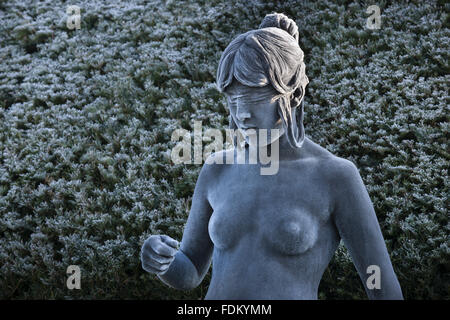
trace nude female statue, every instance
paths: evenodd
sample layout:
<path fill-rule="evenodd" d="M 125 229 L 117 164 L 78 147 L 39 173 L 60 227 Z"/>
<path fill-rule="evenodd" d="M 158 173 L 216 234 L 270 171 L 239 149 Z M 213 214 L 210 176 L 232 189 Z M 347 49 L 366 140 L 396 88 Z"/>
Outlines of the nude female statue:
<path fill-rule="evenodd" d="M 342 238 L 350 254 L 370 299 L 403 299 L 401 289 L 393 269 L 371 201 L 356 167 L 352 162 L 335 156 L 306 137 L 303 125 L 303 99 L 308 82 L 303 61 L 303 53 L 298 44 L 298 30 L 294 21 L 281 14 L 272 14 L 266 16 L 259 28 L 240 35 L 231 42 L 222 55 L 217 72 L 217 87 L 226 95 L 231 117 L 231 126 L 244 130 L 249 128 L 266 129 L 279 128 L 280 135 L 271 135 L 269 142 L 279 142 L 279 171 L 273 175 L 260 175 L 259 165 L 237 164 L 205 164 L 200 173 L 195 188 L 190 212 L 179 249 L 177 241 L 165 235 L 152 235 L 142 244 L 141 259 L 144 270 L 156 274 L 165 283 L 174 288 L 187 290 L 199 286 L 213 261 L 212 278 L 205 299 L 317 299 L 318 287 L 323 274 Z M 378 266 L 381 278 L 379 289 L 366 287 L 367 268 L 372 265 Z M 234 149 L 215 153 L 210 157 L 223 157 Z"/>

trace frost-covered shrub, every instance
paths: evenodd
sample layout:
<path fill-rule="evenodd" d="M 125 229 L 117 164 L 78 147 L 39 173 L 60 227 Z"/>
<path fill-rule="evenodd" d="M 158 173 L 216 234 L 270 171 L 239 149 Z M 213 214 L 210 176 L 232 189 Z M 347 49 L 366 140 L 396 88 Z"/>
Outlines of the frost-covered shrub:
<path fill-rule="evenodd" d="M 310 81 L 305 100 L 307 134 L 315 141 L 335 154 L 353 161 L 357 164 L 374 204 L 393 264 L 406 298 L 423 299 L 448 298 L 449 269 L 448 172 L 448 58 L 449 46 L 448 7 L 441 1 L 378 2 L 382 15 L 381 30 L 365 30 L 368 2 L 336 1 L 217 1 L 76 1 L 81 10 L 81 30 L 69 30 L 66 26 L 66 2 L 45 0 L 37 3 L 30 1 L 0 1 L 0 198 L 0 298 L 98 298 L 171 299 L 204 297 L 210 276 L 193 292 L 182 292 L 170 289 L 141 269 L 139 255 L 141 244 L 150 234 L 166 233 L 180 240 L 200 165 L 173 165 L 169 156 L 174 143 L 170 141 L 172 131 L 181 127 L 192 131 L 193 120 L 200 120 L 205 127 L 220 128 L 229 124 L 225 102 L 214 87 L 216 69 L 221 53 L 234 36 L 257 27 L 265 14 L 275 11 L 286 13 L 297 22 Z M 363 288 L 345 248 L 340 246 L 319 287 L 319 297 L 325 299 L 366 298 Z M 80 265 L 82 273 L 82 290 L 68 290 L 65 286 L 67 265 Z"/>

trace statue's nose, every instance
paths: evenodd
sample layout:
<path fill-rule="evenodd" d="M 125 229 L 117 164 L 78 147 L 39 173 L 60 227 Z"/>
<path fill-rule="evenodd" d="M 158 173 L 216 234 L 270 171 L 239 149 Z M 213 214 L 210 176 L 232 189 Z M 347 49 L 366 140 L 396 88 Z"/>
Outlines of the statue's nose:
<path fill-rule="evenodd" d="M 246 110 L 243 108 L 238 106 L 236 114 L 237 119 L 240 121 L 244 121 L 246 119 L 251 117 L 250 113 Z"/>

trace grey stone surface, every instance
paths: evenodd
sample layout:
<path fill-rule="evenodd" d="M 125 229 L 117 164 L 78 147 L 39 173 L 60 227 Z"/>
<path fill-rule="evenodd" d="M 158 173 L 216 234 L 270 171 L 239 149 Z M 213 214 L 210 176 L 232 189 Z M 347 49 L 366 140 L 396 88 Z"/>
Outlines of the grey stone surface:
<path fill-rule="evenodd" d="M 325 270 L 342 239 L 350 254 L 370 299 L 403 299 L 401 289 L 393 269 L 372 203 L 357 169 L 352 162 L 335 156 L 306 137 L 303 126 L 303 100 L 308 82 L 303 61 L 303 53 L 298 44 L 298 30 L 295 22 L 280 13 L 266 16 L 259 29 L 250 31 L 235 38 L 225 50 L 220 60 L 217 77 L 217 87 L 226 95 L 231 116 L 229 125 L 233 128 L 280 129 L 281 135 L 271 137 L 279 142 L 279 171 L 274 175 L 261 175 L 259 164 L 205 164 L 200 172 L 193 196 L 191 209 L 181 243 L 164 235 L 152 235 L 143 244 L 141 257 L 144 270 L 156 274 L 165 283 L 174 288 L 188 290 L 199 285 L 212 263 L 212 279 L 205 299 L 317 299 L 318 286 Z M 380 267 L 380 289 L 369 289 L 366 284 L 368 277 L 367 268 L 373 265 Z M 224 157 L 235 149 L 215 153 L 210 157 Z"/>

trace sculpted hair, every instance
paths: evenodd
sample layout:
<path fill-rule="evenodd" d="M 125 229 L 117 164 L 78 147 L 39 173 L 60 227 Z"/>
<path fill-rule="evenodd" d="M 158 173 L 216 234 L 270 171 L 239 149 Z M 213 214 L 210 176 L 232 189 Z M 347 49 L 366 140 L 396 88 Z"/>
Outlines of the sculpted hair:
<path fill-rule="evenodd" d="M 254 87 L 260 87 L 268 85 L 272 85 L 275 90 L 279 92 L 278 101 L 278 113 L 282 121 L 289 142 L 292 147 L 300 148 L 305 138 L 303 123 L 303 100 L 306 86 L 309 82 L 308 78 L 305 73 L 305 65 L 303 61 L 304 54 L 298 43 L 298 28 L 294 21 L 282 14 L 275 13 L 266 16 L 257 30 L 253 30 L 240 35 L 233 40 L 224 51 L 219 62 L 217 73 L 216 84 L 219 91 L 224 92 L 234 79 L 247 86 Z M 230 116 L 230 128 L 234 129 L 238 127 Z"/>

